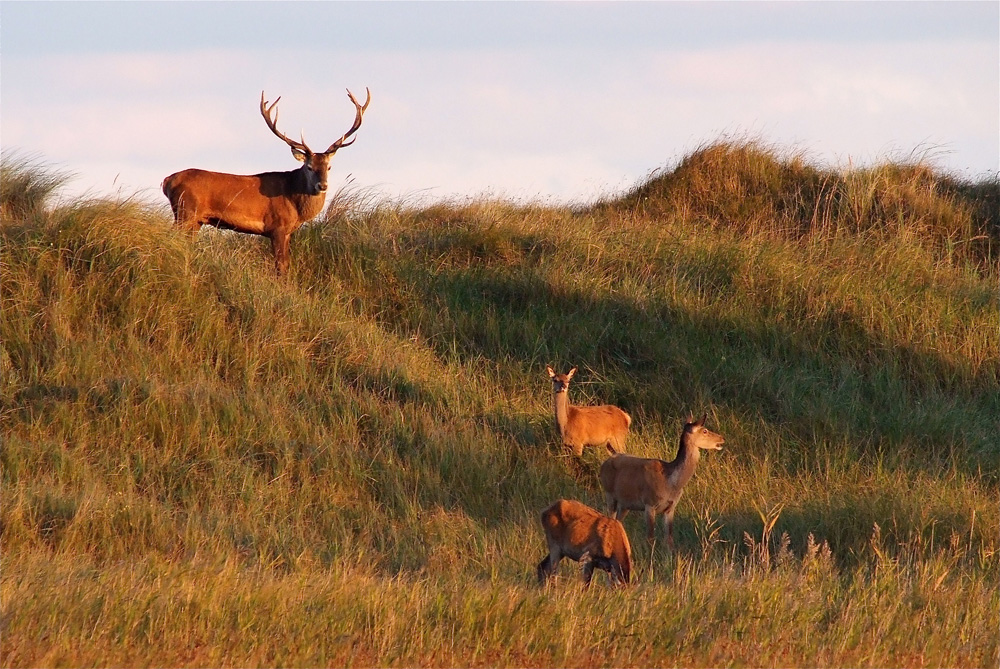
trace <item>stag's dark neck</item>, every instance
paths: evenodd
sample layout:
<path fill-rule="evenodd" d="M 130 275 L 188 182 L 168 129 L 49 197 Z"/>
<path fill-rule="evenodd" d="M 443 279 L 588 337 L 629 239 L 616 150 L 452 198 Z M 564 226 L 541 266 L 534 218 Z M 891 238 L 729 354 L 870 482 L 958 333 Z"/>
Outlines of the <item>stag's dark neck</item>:
<path fill-rule="evenodd" d="M 326 194 L 324 192 L 317 195 L 308 195 L 302 194 L 297 196 L 297 201 L 296 205 L 301 221 L 306 222 L 311 220 L 320 214 L 324 207 Z"/>
<path fill-rule="evenodd" d="M 305 175 L 306 171 L 304 167 L 300 167 L 299 169 L 294 171 L 295 176 L 293 189 L 295 193 L 290 195 L 294 199 L 300 222 L 303 223 L 311 220 L 317 216 L 322 210 L 325 204 L 326 192 L 324 191 L 314 195 L 308 193 L 308 180 Z"/>
<path fill-rule="evenodd" d="M 269 198 L 286 199 L 293 204 L 298 215 L 300 224 L 311 220 L 321 213 L 325 204 L 326 192 L 322 192 L 316 195 L 308 194 L 307 182 L 304 166 L 297 169 L 279 172 L 266 172 L 253 175 L 261 181 L 260 188 L 261 194 Z"/>

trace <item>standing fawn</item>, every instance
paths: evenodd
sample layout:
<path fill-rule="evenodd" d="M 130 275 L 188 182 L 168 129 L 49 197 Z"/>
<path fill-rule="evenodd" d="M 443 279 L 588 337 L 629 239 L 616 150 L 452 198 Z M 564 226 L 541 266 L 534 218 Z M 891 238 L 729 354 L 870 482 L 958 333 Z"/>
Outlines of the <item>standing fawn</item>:
<path fill-rule="evenodd" d="M 607 446 L 613 453 L 622 450 L 631 422 L 631 416 L 614 405 L 588 406 L 574 406 L 569 404 L 568 395 L 569 382 L 577 370 L 575 366 L 566 374 L 557 374 L 550 365 L 546 367 L 553 384 L 553 399 L 555 419 L 564 445 L 569 446 L 577 457 L 582 455 L 584 446 Z"/>
<path fill-rule="evenodd" d="M 555 570 L 563 557 L 584 562 L 583 576 L 584 588 L 588 588 L 595 568 L 607 571 L 612 581 L 619 586 L 630 583 L 631 561 L 631 550 L 627 535 L 621 523 L 577 501 L 560 499 L 544 510 L 540 516 L 550 553 L 538 564 L 537 573 L 539 584 L 544 585 Z"/>
<path fill-rule="evenodd" d="M 693 475 L 700 458 L 700 449 L 721 450 L 724 437 L 704 427 L 707 415 L 697 422 L 691 417 L 683 428 L 678 452 L 674 460 L 670 462 L 658 459 L 637 457 L 624 454 L 615 454 L 603 463 L 600 470 L 600 480 L 605 493 L 610 514 L 621 521 L 629 510 L 643 510 L 646 516 L 649 542 L 653 542 L 656 517 L 663 514 L 669 552 L 673 550 L 672 520 L 684 487 Z"/>

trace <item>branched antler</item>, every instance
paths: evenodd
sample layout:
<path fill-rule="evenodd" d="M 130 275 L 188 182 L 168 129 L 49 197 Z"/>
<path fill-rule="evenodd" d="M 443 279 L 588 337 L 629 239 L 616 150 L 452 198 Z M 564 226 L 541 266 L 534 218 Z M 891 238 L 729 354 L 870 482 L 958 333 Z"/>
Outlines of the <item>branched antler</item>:
<path fill-rule="evenodd" d="M 280 96 L 269 106 L 264 97 L 264 91 L 262 91 L 260 107 L 261 114 L 270 130 L 279 138 L 289 145 L 292 149 L 296 149 L 310 155 L 311 151 L 305 143 L 303 137 L 301 143 L 289 138 L 278 130 L 276 126 L 278 117 L 276 109 Z M 274 110 L 274 117 L 270 116 Z"/>
<path fill-rule="evenodd" d="M 350 137 L 359 129 L 362 123 L 363 115 L 371 101 L 370 90 L 366 87 L 367 98 L 365 104 L 362 106 L 348 88 L 347 92 L 349 97 L 356 108 L 356 115 L 354 123 L 350 130 L 328 148 L 325 153 L 332 153 L 345 146 L 348 146 L 354 142 L 356 138 L 346 141 Z"/>

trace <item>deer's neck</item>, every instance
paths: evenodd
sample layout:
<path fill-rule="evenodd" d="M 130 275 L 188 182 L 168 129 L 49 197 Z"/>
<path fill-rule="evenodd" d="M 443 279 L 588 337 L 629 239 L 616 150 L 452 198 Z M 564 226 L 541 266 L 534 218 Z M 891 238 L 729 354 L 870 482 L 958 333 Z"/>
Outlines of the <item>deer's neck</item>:
<path fill-rule="evenodd" d="M 554 411 L 556 423 L 561 433 L 563 432 L 568 419 L 568 392 L 564 391 L 554 393 L 553 397 Z"/>
<path fill-rule="evenodd" d="M 671 471 L 671 476 L 678 488 L 684 486 L 693 475 L 700 459 L 700 450 L 696 447 L 689 445 L 685 434 L 681 436 L 679 448 L 675 459 L 668 464 Z"/>
<path fill-rule="evenodd" d="M 317 216 L 323 209 L 325 202 L 326 193 L 321 193 L 317 195 L 299 195 L 296 204 L 300 219 L 303 223 L 311 220 Z"/>
<path fill-rule="evenodd" d="M 309 221 L 316 217 L 322 210 L 325 204 L 326 192 L 320 192 L 316 195 L 311 194 L 315 185 L 313 181 L 315 178 L 304 165 L 291 172 L 293 176 L 288 188 L 290 197 L 293 201 L 298 214 L 300 224 Z"/>

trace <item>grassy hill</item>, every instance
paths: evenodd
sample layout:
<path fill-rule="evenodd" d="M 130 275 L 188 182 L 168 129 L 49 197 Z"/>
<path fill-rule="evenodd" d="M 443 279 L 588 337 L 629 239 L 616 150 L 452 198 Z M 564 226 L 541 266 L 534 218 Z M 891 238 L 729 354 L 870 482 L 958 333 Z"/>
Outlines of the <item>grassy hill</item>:
<path fill-rule="evenodd" d="M 291 274 L 276 281 L 267 240 L 205 229 L 193 243 L 172 228 L 166 202 L 53 200 L 63 176 L 26 160 L 6 159 L 0 184 L 0 395 L 2 490 L 1 653 L 4 666 L 322 666 L 995 666 L 1000 658 L 1000 536 L 1000 233 L 997 180 L 964 183 L 918 163 L 833 172 L 758 142 L 709 144 L 622 195 L 587 206 L 561 207 L 482 199 L 414 205 L 355 190 L 337 194 L 326 215 L 293 235 Z M 676 555 L 647 545 L 637 513 L 625 519 L 636 561 L 634 587 L 614 592 L 602 575 L 583 593 L 578 564 L 563 563 L 557 583 L 539 590 L 533 570 L 546 551 L 537 514 L 556 497 L 574 498 L 604 508 L 596 473 L 604 454 L 589 449 L 579 463 L 558 444 L 545 365 L 580 367 L 570 391 L 573 403 L 616 403 L 634 416 L 629 452 L 673 458 L 683 417 L 705 411 L 727 447 L 704 457 L 675 515 Z"/>

